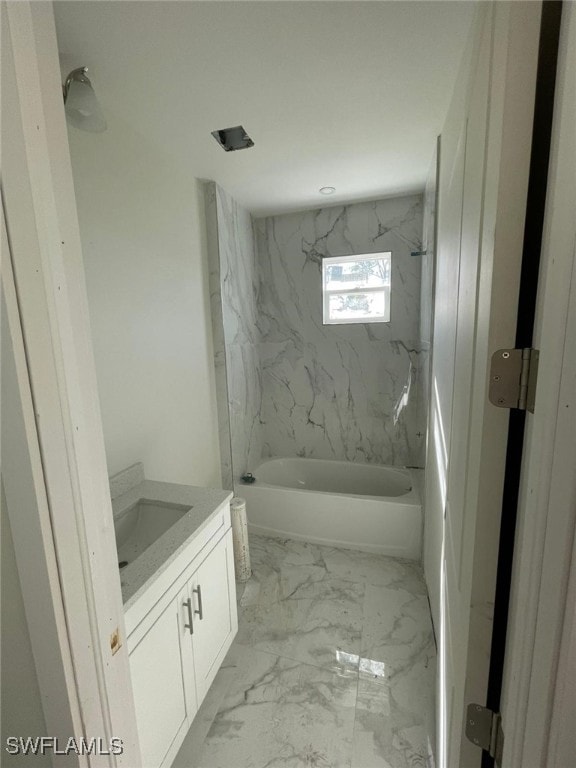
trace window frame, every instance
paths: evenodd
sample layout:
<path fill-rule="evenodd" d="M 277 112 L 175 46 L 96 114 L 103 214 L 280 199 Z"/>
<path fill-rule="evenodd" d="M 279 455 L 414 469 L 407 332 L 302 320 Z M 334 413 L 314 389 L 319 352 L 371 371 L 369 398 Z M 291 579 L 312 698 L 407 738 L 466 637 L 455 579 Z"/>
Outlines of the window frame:
<path fill-rule="evenodd" d="M 323 325 L 371 324 L 376 323 L 389 323 L 391 319 L 391 285 L 392 251 L 387 251 L 381 252 L 324 257 L 322 259 L 322 293 Z M 327 289 L 325 283 L 325 269 L 329 266 L 335 264 L 342 264 L 360 261 L 372 260 L 373 262 L 384 258 L 388 260 L 390 267 L 390 281 L 388 285 L 345 289 Z M 329 299 L 333 295 L 364 295 L 368 293 L 384 293 L 384 307 L 389 310 L 387 314 L 376 317 L 364 317 L 340 319 L 330 319 Z"/>

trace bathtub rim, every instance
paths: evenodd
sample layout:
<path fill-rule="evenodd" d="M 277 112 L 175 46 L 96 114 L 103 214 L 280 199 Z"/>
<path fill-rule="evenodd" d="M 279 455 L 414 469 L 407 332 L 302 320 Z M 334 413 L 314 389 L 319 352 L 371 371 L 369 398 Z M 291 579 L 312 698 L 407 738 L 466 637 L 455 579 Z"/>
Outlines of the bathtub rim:
<path fill-rule="evenodd" d="M 421 504 L 420 484 L 419 477 L 414 469 L 381 464 L 375 464 L 364 462 L 349 462 L 341 460 L 295 457 L 285 457 L 275 456 L 262 460 L 254 470 L 253 473 L 256 478 L 254 483 L 245 483 L 241 481 L 234 483 L 234 494 L 242 497 L 242 489 L 248 488 L 252 490 L 258 488 L 295 492 L 299 494 L 312 494 L 340 498 L 351 498 L 361 500 L 378 502 L 387 501 L 406 505 Z M 289 461 L 292 460 L 310 462 L 318 462 L 367 467 L 391 470 L 410 477 L 411 489 L 406 493 L 399 496 L 379 496 L 360 494 L 345 493 L 334 491 L 321 491 L 312 489 L 278 485 L 257 480 L 257 471 L 264 465 L 276 461 Z"/>

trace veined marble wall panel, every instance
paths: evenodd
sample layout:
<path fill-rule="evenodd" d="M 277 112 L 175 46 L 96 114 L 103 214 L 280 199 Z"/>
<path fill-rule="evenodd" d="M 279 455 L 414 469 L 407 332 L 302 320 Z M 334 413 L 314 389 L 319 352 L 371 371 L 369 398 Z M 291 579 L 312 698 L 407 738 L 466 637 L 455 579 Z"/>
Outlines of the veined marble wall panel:
<path fill-rule="evenodd" d="M 217 209 L 216 196 L 216 186 L 213 182 L 205 183 L 204 191 L 209 277 L 209 285 L 213 338 L 215 379 L 216 396 L 218 415 L 219 440 L 222 483 L 224 488 L 232 490 L 233 486 L 230 424 L 228 404 L 228 390 L 226 364 L 226 350 L 220 277 L 220 264 Z"/>
<path fill-rule="evenodd" d="M 253 344 L 233 344 L 227 349 L 229 393 L 229 403 L 233 472 L 235 483 L 247 471 L 254 471 L 261 459 L 263 442 L 263 427 L 261 418 L 262 394 L 261 370 L 258 347 Z"/>
<path fill-rule="evenodd" d="M 257 270 L 255 245 L 250 214 L 242 208 L 219 186 L 215 184 L 216 192 L 220 260 L 223 321 L 227 345 L 246 344 L 254 344 L 258 339 L 256 293 L 258 276 Z"/>
<path fill-rule="evenodd" d="M 218 400 L 221 445 L 229 446 L 228 450 L 221 448 L 222 472 L 231 488 L 241 475 L 257 466 L 262 454 L 262 427 L 260 413 L 262 397 L 259 355 L 257 343 L 259 336 L 257 325 L 256 286 L 257 277 L 256 256 L 251 217 L 222 189 L 212 182 L 206 185 L 206 201 L 210 259 L 210 284 L 214 333 L 216 383 Z"/>
<path fill-rule="evenodd" d="M 409 254 L 422 248 L 422 195 L 405 197 L 266 218 L 254 222 L 259 256 L 258 326 L 261 333 L 260 354 L 261 358 L 265 455 L 305 456 L 402 465 L 418 463 L 425 429 L 419 418 L 420 338 L 419 320 L 421 260 Z M 322 318 L 321 262 L 324 257 L 392 251 L 391 323 L 323 326 Z"/>

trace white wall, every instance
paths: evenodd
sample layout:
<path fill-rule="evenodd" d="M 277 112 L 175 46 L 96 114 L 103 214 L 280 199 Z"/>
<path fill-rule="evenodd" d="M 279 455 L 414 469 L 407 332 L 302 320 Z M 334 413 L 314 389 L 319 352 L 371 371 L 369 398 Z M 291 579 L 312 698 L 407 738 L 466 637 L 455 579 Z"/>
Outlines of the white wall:
<path fill-rule="evenodd" d="M 68 127 L 86 276 L 109 475 L 113 474 L 137 461 L 143 461 L 146 478 L 166 481 L 219 486 L 221 482 L 208 290 L 204 211 L 201 185 L 196 179 L 184 177 L 168 159 L 116 115 L 107 113 L 108 131 L 98 135 Z"/>

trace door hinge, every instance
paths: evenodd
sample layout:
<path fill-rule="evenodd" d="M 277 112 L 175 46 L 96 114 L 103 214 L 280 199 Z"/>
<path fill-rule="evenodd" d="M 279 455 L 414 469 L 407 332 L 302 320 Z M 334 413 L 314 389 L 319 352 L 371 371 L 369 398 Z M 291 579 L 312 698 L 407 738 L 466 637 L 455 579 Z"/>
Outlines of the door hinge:
<path fill-rule="evenodd" d="M 507 408 L 514 408 L 534 412 L 534 406 L 538 372 L 539 350 L 526 348 L 524 349 L 500 349 L 493 354 L 491 360 L 489 395 L 490 402 L 498 407 Z"/>
<path fill-rule="evenodd" d="M 503 753 L 504 737 L 502 726 L 502 718 L 500 713 L 495 713 L 491 710 L 483 706 L 476 704 L 469 704 L 467 708 L 466 727 L 465 731 L 468 739 L 473 743 L 489 753 L 495 760 L 496 766 L 501 766 Z"/>

